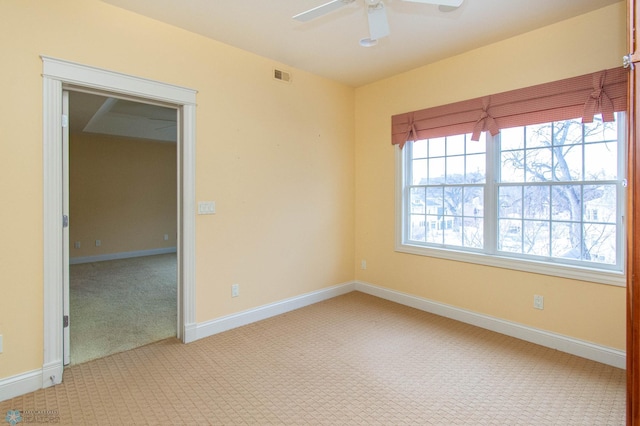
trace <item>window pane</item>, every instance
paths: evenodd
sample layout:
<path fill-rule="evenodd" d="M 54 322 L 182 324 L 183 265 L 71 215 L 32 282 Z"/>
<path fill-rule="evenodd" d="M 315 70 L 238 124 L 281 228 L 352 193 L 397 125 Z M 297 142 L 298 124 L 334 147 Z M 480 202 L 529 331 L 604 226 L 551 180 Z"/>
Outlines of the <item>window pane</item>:
<path fill-rule="evenodd" d="M 557 146 L 564 146 L 578 143 L 582 144 L 583 134 L 581 119 L 570 120 L 562 121 L 553 123 L 554 140 L 553 143 Z"/>
<path fill-rule="evenodd" d="M 553 180 L 558 181 L 571 181 L 582 180 L 582 145 L 568 145 L 568 146 L 555 147 L 553 154 L 554 155 L 553 162 L 554 165 Z"/>
<path fill-rule="evenodd" d="M 426 236 L 426 242 L 441 244 L 443 243 L 443 237 L 442 220 L 437 216 L 427 216 L 427 224 L 428 228 Z"/>
<path fill-rule="evenodd" d="M 501 157 L 500 180 L 502 182 L 524 182 L 524 150 L 519 150 L 515 151 L 510 151 L 502 152 Z"/>
<path fill-rule="evenodd" d="M 518 218 L 522 217 L 522 186 L 501 186 L 499 189 L 498 204 L 499 208 L 498 215 L 501 218 Z"/>
<path fill-rule="evenodd" d="M 523 149 L 525 145 L 524 142 L 524 127 L 516 127 L 514 128 L 506 128 L 500 130 L 500 142 L 501 150 L 505 151 L 508 150 L 514 150 Z"/>
<path fill-rule="evenodd" d="M 551 255 L 555 257 L 580 260 L 582 256 L 581 244 L 582 242 L 582 227 L 580 223 L 560 223 L 552 223 L 552 240 L 551 238 L 552 251 Z"/>
<path fill-rule="evenodd" d="M 500 220 L 498 228 L 499 229 L 498 240 L 498 250 L 502 251 L 518 253 L 522 253 L 522 221 L 518 220 Z"/>
<path fill-rule="evenodd" d="M 617 180 L 617 142 L 610 142 L 608 143 L 585 144 L 585 180 Z"/>
<path fill-rule="evenodd" d="M 525 145 L 527 149 L 539 147 L 547 147 L 551 146 L 552 137 L 551 137 L 552 125 L 549 123 L 545 124 L 527 126 L 526 128 Z"/>
<path fill-rule="evenodd" d="M 420 241 L 424 242 L 426 233 L 426 224 L 424 215 L 415 215 L 411 214 L 411 226 L 410 230 L 409 239 L 415 241 Z"/>
<path fill-rule="evenodd" d="M 550 237 L 549 222 L 545 221 L 524 221 L 523 244 L 523 252 L 527 254 L 542 256 L 550 256 Z"/>
<path fill-rule="evenodd" d="M 444 230 L 444 244 L 449 245 L 462 246 L 462 223 L 460 217 L 448 216 L 444 216 L 443 222 Z"/>
<path fill-rule="evenodd" d="M 611 184 L 609 185 L 585 185 L 583 190 L 584 192 L 584 221 L 589 222 L 609 223 L 614 224 L 617 222 L 617 189 L 615 185 Z"/>
<path fill-rule="evenodd" d="M 443 157 L 432 159 L 434 158 L 428 159 L 428 174 L 429 178 L 428 183 L 432 185 L 435 184 L 440 184 L 444 183 L 445 171 L 445 158 Z"/>
<path fill-rule="evenodd" d="M 433 188 L 426 188 L 426 202 L 427 214 L 443 214 L 443 188 L 439 187 Z"/>
<path fill-rule="evenodd" d="M 523 202 L 524 206 L 523 217 L 530 219 L 550 219 L 550 186 L 524 186 L 524 192 Z"/>
<path fill-rule="evenodd" d="M 467 217 L 480 217 L 480 218 L 484 216 L 484 187 L 464 187 L 464 198 L 463 215 Z"/>
<path fill-rule="evenodd" d="M 463 190 L 464 194 L 463 219 L 463 245 L 467 247 L 476 248 L 480 249 L 484 247 L 484 240 L 483 236 L 484 226 L 484 187 L 465 187 Z"/>
<path fill-rule="evenodd" d="M 425 205 L 426 207 L 425 199 L 426 201 L 425 192 L 425 188 L 411 188 L 411 192 L 410 196 L 411 198 L 411 205 L 410 209 L 411 213 L 416 214 L 425 214 L 426 210 Z"/>
<path fill-rule="evenodd" d="M 581 220 L 582 214 L 582 196 L 581 191 L 582 187 L 579 185 L 556 185 L 552 187 L 552 220 L 573 221 L 577 221 Z"/>
<path fill-rule="evenodd" d="M 618 139 L 617 124 L 614 122 L 603 123 L 601 117 L 597 115 L 594 119 L 593 123 L 586 123 L 584 126 L 585 142 L 614 141 Z"/>
<path fill-rule="evenodd" d="M 466 141 L 466 154 L 482 153 L 486 153 L 486 135 L 482 132 L 478 141 L 472 141 L 469 134 L 465 135 Z"/>
<path fill-rule="evenodd" d="M 425 184 L 427 183 L 428 169 L 428 160 L 416 160 L 412 161 L 412 171 L 412 177 L 411 181 L 413 185 Z"/>
<path fill-rule="evenodd" d="M 585 236 L 584 236 L 586 248 L 584 260 L 600 263 L 611 264 L 615 264 L 617 256 L 616 253 L 616 229 L 615 225 L 608 225 L 586 224 L 585 227 Z"/>
<path fill-rule="evenodd" d="M 456 156 L 452 157 L 446 157 L 447 170 L 446 171 L 447 175 L 446 182 L 449 183 L 463 183 L 465 174 L 464 166 L 465 162 L 464 156 Z"/>
<path fill-rule="evenodd" d="M 486 179 L 486 158 L 485 154 L 476 154 L 472 155 L 466 155 L 466 183 L 484 183 Z"/>
<path fill-rule="evenodd" d="M 446 147 L 446 151 L 448 156 L 453 155 L 463 155 L 465 152 L 465 135 L 459 135 L 447 137 Z"/>
<path fill-rule="evenodd" d="M 462 196 L 463 192 L 462 187 L 451 187 L 449 186 L 444 188 L 444 203 L 445 209 L 444 214 L 446 214 L 458 216 L 462 216 L 463 200 Z"/>
<path fill-rule="evenodd" d="M 606 122 L 608 123 L 603 123 L 604 128 L 603 133 L 604 133 L 603 138 L 604 140 L 611 141 L 616 141 L 620 140 L 618 134 L 618 129 L 617 122 Z"/>
<path fill-rule="evenodd" d="M 446 145 L 445 138 L 436 138 L 432 139 L 429 139 L 428 144 L 429 142 L 429 157 L 445 156 L 445 147 Z"/>
<path fill-rule="evenodd" d="M 480 249 L 484 247 L 483 230 L 483 222 L 482 218 L 464 218 L 464 246 L 474 248 Z"/>
<path fill-rule="evenodd" d="M 420 158 L 426 158 L 428 154 L 428 144 L 427 140 L 421 140 L 413 142 L 412 147 L 412 157 L 413 159 Z"/>
<path fill-rule="evenodd" d="M 552 171 L 552 153 L 551 148 L 540 148 L 536 149 L 530 149 L 526 151 L 526 181 L 531 182 L 535 182 L 550 181 L 552 176 L 551 169 Z"/>

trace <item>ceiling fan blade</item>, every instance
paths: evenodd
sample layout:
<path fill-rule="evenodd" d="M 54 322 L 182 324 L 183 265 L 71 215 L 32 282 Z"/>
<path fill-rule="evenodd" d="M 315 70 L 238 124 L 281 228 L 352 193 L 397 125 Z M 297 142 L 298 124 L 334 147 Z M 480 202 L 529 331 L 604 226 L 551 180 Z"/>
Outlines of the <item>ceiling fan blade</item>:
<path fill-rule="evenodd" d="M 372 40 L 376 40 L 388 36 L 390 32 L 386 11 L 384 4 L 380 0 L 377 4 L 368 6 L 368 18 L 370 38 Z"/>
<path fill-rule="evenodd" d="M 327 14 L 342 7 L 351 3 L 356 0 L 333 0 L 321 5 L 306 11 L 293 16 L 293 20 L 294 19 L 301 22 L 306 22 L 319 17 Z"/>
<path fill-rule="evenodd" d="M 417 3 L 430 4 L 436 5 L 456 8 L 461 6 L 464 0 L 403 0 L 405 1 Z"/>

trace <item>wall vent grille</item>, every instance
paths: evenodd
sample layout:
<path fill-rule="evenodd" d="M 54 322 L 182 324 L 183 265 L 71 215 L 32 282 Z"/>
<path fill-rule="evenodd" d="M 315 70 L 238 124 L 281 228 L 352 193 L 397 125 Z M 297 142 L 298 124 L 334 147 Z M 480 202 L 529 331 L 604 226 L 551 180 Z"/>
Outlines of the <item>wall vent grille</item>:
<path fill-rule="evenodd" d="M 276 69 L 274 69 L 274 79 L 284 82 L 289 83 L 291 82 L 291 74 L 288 72 L 282 70 Z"/>

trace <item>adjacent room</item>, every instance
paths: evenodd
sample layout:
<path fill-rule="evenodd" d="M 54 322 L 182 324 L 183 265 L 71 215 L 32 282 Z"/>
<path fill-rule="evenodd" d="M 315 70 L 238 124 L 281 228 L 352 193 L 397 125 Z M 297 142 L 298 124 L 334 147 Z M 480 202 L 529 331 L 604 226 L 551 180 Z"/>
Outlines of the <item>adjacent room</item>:
<path fill-rule="evenodd" d="M 176 111 L 166 107 L 72 91 L 69 95 L 70 136 L 69 141 L 69 232 L 70 364 L 77 364 L 170 337 L 176 337 L 177 311 L 177 275 L 176 252 L 177 220 L 177 188 Z"/>
<path fill-rule="evenodd" d="M 634 169 L 626 166 L 636 151 L 629 151 L 633 71 L 623 67 L 622 57 L 629 54 L 627 26 L 629 0 L 481 0 L 289 0 L 278 2 L 186 0 L 160 3 L 153 0 L 7 0 L 0 3 L 0 51 L 5 52 L 0 166 L 4 244 L 0 249 L 0 415 L 10 424 L 44 421 L 65 424 L 624 424 L 628 418 L 627 369 L 627 256 L 632 252 Z"/>

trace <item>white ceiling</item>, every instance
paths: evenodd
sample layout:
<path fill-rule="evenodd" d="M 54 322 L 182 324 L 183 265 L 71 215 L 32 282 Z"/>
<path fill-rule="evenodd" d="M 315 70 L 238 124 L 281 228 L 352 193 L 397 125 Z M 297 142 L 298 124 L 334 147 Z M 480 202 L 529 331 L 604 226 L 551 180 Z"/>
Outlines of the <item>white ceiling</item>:
<path fill-rule="evenodd" d="M 358 0 L 326 16 L 304 23 L 293 20 L 292 16 L 327 2 L 328 0 L 101 0 L 103 1 L 188 30 L 259 55 L 356 87 L 454 55 L 566 19 L 615 3 L 621 0 L 465 0 L 462 6 L 453 12 L 446 13 L 439 11 L 438 6 L 406 2 L 402 0 L 385 0 L 391 35 L 380 40 L 377 46 L 367 48 L 359 46 L 359 40 L 368 36 L 365 0 Z"/>
<path fill-rule="evenodd" d="M 152 140 L 162 142 L 176 142 L 177 136 L 177 130 L 176 123 L 177 113 L 175 109 L 126 100 L 107 97 L 87 93 L 71 91 L 69 104 L 70 128 L 71 132 L 79 132 L 94 133 L 138 139 Z"/>

